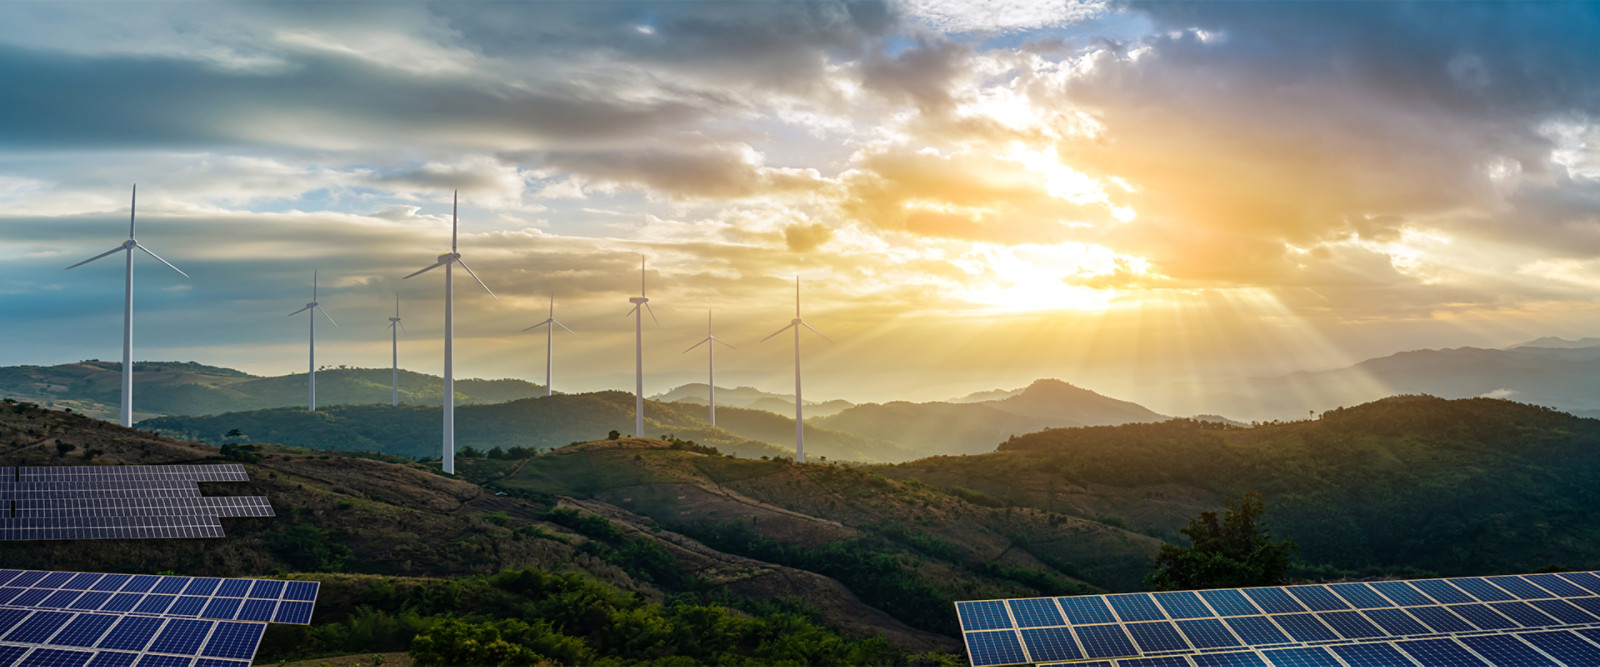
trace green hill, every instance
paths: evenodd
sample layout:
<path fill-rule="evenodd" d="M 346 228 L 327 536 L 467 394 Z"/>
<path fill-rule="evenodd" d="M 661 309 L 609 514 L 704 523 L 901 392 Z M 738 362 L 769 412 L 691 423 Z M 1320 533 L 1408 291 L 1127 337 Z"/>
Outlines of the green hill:
<path fill-rule="evenodd" d="M 270 377 L 253 376 L 236 370 L 185 362 L 134 362 L 135 419 L 166 415 L 196 415 L 305 405 L 307 398 L 307 374 L 301 373 Z M 74 364 L 0 367 L 0 395 L 57 407 L 72 407 L 75 411 L 102 418 L 115 418 L 120 401 L 121 363 L 92 360 Z M 328 368 L 317 372 L 318 405 L 387 403 L 391 402 L 391 369 Z M 515 379 L 486 380 L 468 379 L 456 381 L 457 404 L 496 403 L 545 394 L 542 386 Z M 442 378 L 403 370 L 398 374 L 401 403 L 442 405 Z"/>
<path fill-rule="evenodd" d="M 1263 492 L 1275 534 L 1298 541 L 1303 560 L 1344 570 L 1391 572 L 1409 568 L 1447 574 L 1533 571 L 1552 563 L 1585 568 L 1600 566 L 1600 516 L 1591 511 L 1600 496 L 1600 423 L 1537 406 L 1492 399 L 1447 400 L 1422 396 L 1404 396 L 1325 413 L 1317 420 L 1269 424 L 1250 429 L 1186 420 L 1107 427 L 1054 429 L 1010 439 L 991 455 L 928 459 L 878 470 L 887 476 L 978 490 L 1011 503 L 1097 517 L 1168 537 L 1189 516 L 1253 488 Z"/>
<path fill-rule="evenodd" d="M 442 425 L 438 406 L 335 405 L 311 413 L 301 408 L 282 408 L 201 416 L 152 418 L 139 422 L 139 427 L 212 443 L 225 443 L 227 433 L 237 428 L 249 440 L 286 444 L 305 448 L 379 452 L 416 459 L 438 457 Z M 602 438 L 611 430 L 632 436 L 634 396 L 615 391 L 531 398 L 490 405 L 463 405 L 456 408 L 456 441 L 459 448 L 471 447 L 484 451 L 517 447 L 546 450 L 573 442 Z M 793 420 L 759 410 L 725 408 L 718 411 L 719 427 L 711 427 L 698 406 L 646 401 L 646 435 L 671 435 L 718 447 L 747 458 L 793 456 Z M 911 457 L 893 444 L 807 425 L 807 444 L 811 454 L 838 460 L 885 461 L 905 460 Z"/>

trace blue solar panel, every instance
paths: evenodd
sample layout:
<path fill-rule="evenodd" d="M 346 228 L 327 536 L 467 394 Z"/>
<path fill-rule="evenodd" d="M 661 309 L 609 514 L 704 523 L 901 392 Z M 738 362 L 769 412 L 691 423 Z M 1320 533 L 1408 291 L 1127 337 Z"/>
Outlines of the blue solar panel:
<path fill-rule="evenodd" d="M 1271 620 L 1263 616 L 1252 616 L 1248 617 L 1232 617 L 1223 620 L 1247 645 L 1256 646 L 1290 643 L 1291 639 L 1280 630 Z"/>
<path fill-rule="evenodd" d="M 1035 662 L 1063 660 L 1075 660 L 1084 657 L 1069 629 L 1065 627 L 1053 627 L 1049 628 L 1029 628 L 1020 631 L 1028 653 Z"/>
<path fill-rule="evenodd" d="M 32 644 L 38 644 L 43 643 L 58 631 L 72 618 L 73 614 L 62 612 L 40 611 L 34 613 L 15 627 L 2 638 L 6 642 Z"/>
<path fill-rule="evenodd" d="M 1364 584 L 1360 583 L 1337 583 L 1327 585 L 1327 588 L 1356 608 L 1363 609 L 1385 607 L 1390 607 L 1395 605 Z"/>
<path fill-rule="evenodd" d="M 1280 588 L 1254 588 L 1241 591 L 1254 602 L 1260 609 L 1269 614 L 1303 612 L 1306 608 Z"/>
<path fill-rule="evenodd" d="M 98 651 L 88 665 L 88 667 L 131 667 L 138 658 L 138 654 L 112 651 Z"/>
<path fill-rule="evenodd" d="M 60 587 L 62 588 L 80 590 L 89 590 L 101 578 L 106 575 L 99 573 L 79 573 Z"/>
<path fill-rule="evenodd" d="M 153 652 L 190 655 L 196 652 L 212 628 L 214 622 L 182 619 L 170 619 L 147 650 Z"/>
<path fill-rule="evenodd" d="M 1545 627 L 1562 624 L 1555 619 L 1538 611 L 1525 602 L 1509 602 L 1493 603 L 1489 606 L 1504 615 L 1521 625 L 1527 627 Z"/>
<path fill-rule="evenodd" d="M 1589 596 L 1590 592 L 1555 574 L 1544 573 L 1523 575 L 1523 578 L 1528 580 L 1558 597 L 1574 597 Z"/>
<path fill-rule="evenodd" d="M 166 655 L 147 654 L 140 657 L 134 667 L 189 667 L 192 658 Z"/>
<path fill-rule="evenodd" d="M 1305 647 L 1303 648 L 1273 649 L 1261 651 L 1262 655 L 1275 667 L 1344 667 L 1332 654 L 1319 647 Z"/>
<path fill-rule="evenodd" d="M 1510 635 L 1479 635 L 1458 638 L 1460 642 L 1468 647 L 1497 667 L 1562 667 L 1529 645 Z"/>
<path fill-rule="evenodd" d="M 1106 596 L 1106 600 L 1110 603 L 1122 621 L 1126 622 L 1160 620 L 1167 618 L 1148 594 L 1122 594 Z"/>
<path fill-rule="evenodd" d="M 92 590 L 107 592 L 114 592 L 119 590 L 128 580 L 132 578 L 131 575 L 121 574 L 107 574 L 92 587 Z"/>
<path fill-rule="evenodd" d="M 1340 637 L 1329 629 L 1310 613 L 1275 615 L 1273 619 L 1297 641 L 1303 642 L 1333 640 Z"/>
<path fill-rule="evenodd" d="M 1451 605 L 1450 610 L 1480 628 L 1485 630 L 1518 627 L 1517 624 L 1481 604 Z"/>
<path fill-rule="evenodd" d="M 1533 600 L 1528 603 L 1542 612 L 1558 619 L 1564 624 L 1580 624 L 1600 622 L 1599 618 L 1575 606 L 1567 600 L 1555 599 L 1548 599 L 1544 600 Z"/>
<path fill-rule="evenodd" d="M 253 598 L 278 599 L 281 595 L 285 588 L 285 582 L 272 580 L 256 580 L 248 596 L 248 597 Z"/>
<path fill-rule="evenodd" d="M 1314 611 L 1350 610 L 1351 606 L 1331 593 L 1326 587 L 1310 585 L 1284 587 L 1286 591 L 1302 602 L 1306 607 Z"/>
<path fill-rule="evenodd" d="M 1485 664 L 1464 647 L 1451 639 L 1428 639 L 1396 642 L 1395 646 L 1411 656 L 1425 667 L 1466 667 Z"/>
<path fill-rule="evenodd" d="M 1188 660 L 1179 656 L 1170 656 L 1166 657 L 1141 658 L 1118 660 L 1117 663 L 1118 667 L 1190 667 Z"/>
<path fill-rule="evenodd" d="M 202 655 L 213 657 L 246 660 L 253 658 L 265 629 L 264 625 L 254 623 L 220 622 L 216 626 L 205 646 Z"/>
<path fill-rule="evenodd" d="M 166 611 L 167 615 L 178 616 L 197 616 L 205 606 L 209 599 L 202 597 L 186 596 L 179 596 L 172 606 Z"/>
<path fill-rule="evenodd" d="M 100 610 L 112 612 L 124 612 L 133 610 L 142 600 L 143 596 L 135 593 L 119 593 L 112 596 L 113 597 L 103 605 Z"/>
<path fill-rule="evenodd" d="M 25 647 L 0 645 L 0 665 L 12 665 L 26 653 L 29 649 Z"/>
<path fill-rule="evenodd" d="M 1327 647 L 1349 664 L 1364 667 L 1413 667 L 1415 665 L 1393 646 L 1385 643 L 1371 643 L 1367 644 L 1336 645 Z"/>
<path fill-rule="evenodd" d="M 213 658 L 205 658 L 203 657 L 196 660 L 192 667 L 250 667 L 250 663 L 246 661 L 228 660 Z"/>
<path fill-rule="evenodd" d="M 1473 602 L 1477 601 L 1446 581 L 1437 580 L 1421 580 L 1408 582 L 1413 586 L 1429 596 L 1439 603 L 1448 604 Z"/>
<path fill-rule="evenodd" d="M 1315 615 L 1345 638 L 1356 639 L 1385 636 L 1385 632 L 1356 611 L 1346 611 L 1342 612 L 1326 612 Z"/>
<path fill-rule="evenodd" d="M 1423 606 L 1429 606 L 1439 604 L 1407 581 L 1380 581 L 1370 583 L 1369 586 L 1400 607 Z"/>
<path fill-rule="evenodd" d="M 84 667 L 93 656 L 92 652 L 42 648 L 37 648 L 20 662 L 21 667 L 32 667 L 36 665 L 40 667 Z"/>
<path fill-rule="evenodd" d="M 280 603 L 274 617 L 273 622 L 277 623 L 300 624 L 310 624 L 314 605 L 310 602 L 285 601 Z"/>
<path fill-rule="evenodd" d="M 1146 653 L 1153 653 L 1178 650 L 1187 650 L 1189 646 L 1171 622 L 1146 622 L 1142 623 L 1129 623 L 1124 626 L 1142 651 Z"/>
<path fill-rule="evenodd" d="M 1600 616 L 1600 597 L 1586 597 L 1584 598 L 1573 598 L 1566 600 L 1570 603 L 1594 615 Z"/>
<path fill-rule="evenodd" d="M 1007 601 L 1018 628 L 1025 628 L 1064 625 L 1064 619 L 1051 598 L 1030 598 L 1028 599 L 1016 599 Z"/>
<path fill-rule="evenodd" d="M 223 597 L 245 597 L 251 586 L 251 580 L 233 579 L 222 581 L 216 595 Z M 304 582 L 295 582 L 298 583 L 306 583 Z"/>
<path fill-rule="evenodd" d="M 1383 609 L 1371 609 L 1361 612 L 1389 634 L 1397 636 L 1430 634 L 1434 632 L 1400 609 L 1387 608 Z"/>
<path fill-rule="evenodd" d="M 49 572 L 31 571 L 27 571 L 20 574 L 7 583 L 8 586 L 17 586 L 24 587 L 31 586 L 47 576 Z"/>
<path fill-rule="evenodd" d="M 311 582 L 295 581 L 288 581 L 281 599 L 287 600 L 306 601 L 314 601 L 318 592 L 319 584 Z"/>
<path fill-rule="evenodd" d="M 43 588 L 60 588 L 71 579 L 72 579 L 75 573 L 65 572 L 51 572 L 39 581 L 36 585 Z"/>
<path fill-rule="evenodd" d="M 1197 592 L 1220 616 L 1253 616 L 1262 612 L 1237 589 L 1221 589 L 1219 590 L 1204 590 Z"/>
<path fill-rule="evenodd" d="M 155 586 L 150 592 L 156 594 L 178 594 L 189 584 L 190 577 L 161 577 Z"/>
<path fill-rule="evenodd" d="M 1090 625 L 1088 626 L 1077 626 L 1072 628 L 1088 658 L 1110 658 L 1132 656 L 1138 653 L 1120 625 Z"/>
<path fill-rule="evenodd" d="M 77 610 L 97 610 L 107 601 L 112 597 L 112 593 L 102 592 L 86 592 L 68 607 Z"/>
<path fill-rule="evenodd" d="M 14 609 L 0 609 L 0 636 L 2 636 L 8 631 L 23 620 L 30 613 L 26 610 Z"/>
<path fill-rule="evenodd" d="M 1451 583 L 1479 600 L 1486 602 L 1512 600 L 1517 598 L 1482 578 L 1457 578 L 1447 580 Z"/>
<path fill-rule="evenodd" d="M 74 619 L 57 635 L 51 640 L 51 644 L 70 646 L 93 647 L 106 632 L 119 618 L 118 616 L 102 614 L 80 614 Z"/>
<path fill-rule="evenodd" d="M 1239 642 L 1222 622 L 1214 618 L 1202 619 L 1181 620 L 1176 622 L 1179 628 L 1195 648 L 1204 649 L 1241 646 Z"/>
<path fill-rule="evenodd" d="M 1264 659 L 1252 652 L 1232 652 L 1228 653 L 1204 654 L 1195 655 L 1191 657 L 1197 667 L 1269 667 Z"/>
<path fill-rule="evenodd" d="M 1206 618 L 1215 616 L 1194 592 L 1188 591 L 1160 592 L 1151 595 L 1165 611 L 1169 617 L 1173 619 Z"/>
<path fill-rule="evenodd" d="M 1406 610 L 1436 632 L 1443 633 L 1451 633 L 1471 631 L 1477 629 L 1457 615 L 1451 612 L 1448 607 L 1417 607 Z"/>
<path fill-rule="evenodd" d="M 1600 595 L 1600 576 L 1587 572 L 1579 572 L 1575 573 L 1562 573 L 1557 575 L 1564 579 L 1595 594 Z"/>
<path fill-rule="evenodd" d="M 165 619 L 133 616 L 124 616 L 118 624 L 101 640 L 99 648 L 141 652 L 155 635 L 156 631 L 165 623 Z"/>
<path fill-rule="evenodd" d="M 967 631 L 991 630 L 1005 628 L 1011 628 L 1012 626 L 1004 601 L 957 602 L 957 609 L 963 629 Z"/>
<path fill-rule="evenodd" d="M 1600 665 L 1600 648 L 1570 632 L 1562 631 L 1521 632 L 1516 635 L 1551 656 L 1569 665 Z"/>
<path fill-rule="evenodd" d="M 1108 623 L 1113 623 L 1118 620 L 1101 597 L 1079 596 L 1056 598 L 1071 623 L 1077 625 Z"/>
<path fill-rule="evenodd" d="M 147 595 L 141 601 L 134 611 L 138 613 L 147 614 L 163 614 L 171 605 L 176 600 L 176 596 L 166 595 Z"/>
<path fill-rule="evenodd" d="M 1527 581 L 1522 577 L 1514 575 L 1489 576 L 1485 579 L 1502 589 L 1521 599 L 1538 599 L 1554 597 L 1551 593 Z"/>
<path fill-rule="evenodd" d="M 49 595 L 36 606 L 43 608 L 60 609 L 69 607 L 73 601 L 82 595 L 82 591 L 74 591 L 60 590 Z"/>
<path fill-rule="evenodd" d="M 965 634 L 969 653 L 974 667 L 983 667 L 989 665 L 1008 665 L 1028 662 L 1015 632 L 1010 630 L 969 632 Z"/>

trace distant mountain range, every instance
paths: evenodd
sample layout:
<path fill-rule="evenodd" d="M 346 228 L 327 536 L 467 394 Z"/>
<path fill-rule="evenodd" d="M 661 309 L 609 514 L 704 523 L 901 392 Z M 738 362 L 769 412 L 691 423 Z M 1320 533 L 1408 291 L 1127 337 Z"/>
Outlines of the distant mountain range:
<path fill-rule="evenodd" d="M 307 373 L 262 377 L 232 369 L 187 362 L 134 362 L 135 420 L 164 415 L 196 415 L 305 405 L 307 397 Z M 120 402 L 121 362 L 90 361 L 52 366 L 0 366 L 0 395 L 80 412 L 98 418 L 115 418 Z M 323 405 L 389 403 L 391 399 L 391 369 L 330 368 L 317 370 L 318 403 Z M 515 379 L 458 379 L 454 385 L 458 404 L 498 403 L 545 394 L 543 386 Z M 442 405 L 442 378 L 401 369 L 398 376 L 401 403 L 428 405 Z"/>
<path fill-rule="evenodd" d="M 780 414 L 794 414 L 794 395 L 773 393 L 746 386 L 731 388 L 717 387 L 717 407 L 730 406 L 763 410 Z M 650 398 L 657 401 L 709 405 L 709 384 L 691 382 Z M 837 399 L 821 402 L 807 400 L 804 404 L 805 417 L 833 415 L 856 404 L 847 401 Z"/>

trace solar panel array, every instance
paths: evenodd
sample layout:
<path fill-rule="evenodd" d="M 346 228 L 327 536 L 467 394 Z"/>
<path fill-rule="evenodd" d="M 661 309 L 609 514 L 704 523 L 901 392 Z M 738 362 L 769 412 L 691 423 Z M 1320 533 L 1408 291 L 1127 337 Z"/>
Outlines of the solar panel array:
<path fill-rule="evenodd" d="M 0 541 L 88 539 L 215 538 L 223 537 L 220 517 L 274 517 L 270 502 L 262 496 L 207 497 L 201 495 L 198 482 L 248 482 L 244 468 L 236 464 L 216 465 L 90 466 L 0 468 Z"/>
<path fill-rule="evenodd" d="M 320 585 L 316 582 L 11 570 L 0 570 L 0 665 L 38 665 L 83 667 L 246 667 L 254 657 L 267 623 L 309 624 Z"/>
<path fill-rule="evenodd" d="M 1401 581 L 1361 582 L 1273 587 L 957 602 L 956 607 L 973 667 L 1037 663 L 1127 667 L 1330 667 L 1600 666 L 1600 575 L 1590 572 Z"/>

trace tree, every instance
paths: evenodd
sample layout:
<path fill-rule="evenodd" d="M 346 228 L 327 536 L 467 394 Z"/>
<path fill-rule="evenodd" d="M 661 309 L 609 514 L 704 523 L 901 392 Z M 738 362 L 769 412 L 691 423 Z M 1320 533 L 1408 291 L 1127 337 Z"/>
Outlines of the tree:
<path fill-rule="evenodd" d="M 55 447 L 60 457 L 65 457 L 70 452 L 76 449 L 75 445 L 62 441 L 58 441 Z"/>
<path fill-rule="evenodd" d="M 1260 522 L 1265 510 L 1259 493 L 1251 490 L 1241 498 L 1231 501 L 1220 520 L 1217 511 L 1208 511 L 1190 519 L 1187 526 L 1178 531 L 1190 539 L 1191 547 L 1163 545 L 1158 554 L 1156 570 L 1145 578 L 1145 583 L 1159 590 L 1176 590 L 1280 585 L 1285 582 L 1296 545 L 1290 540 L 1272 541 L 1270 533 Z"/>

